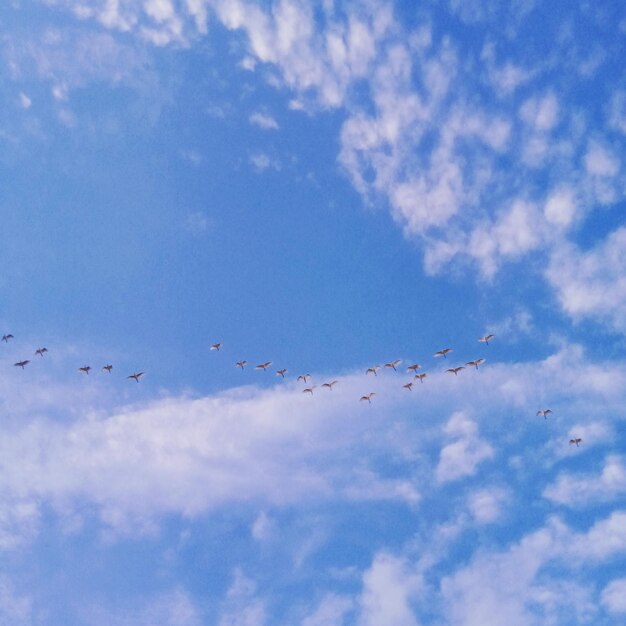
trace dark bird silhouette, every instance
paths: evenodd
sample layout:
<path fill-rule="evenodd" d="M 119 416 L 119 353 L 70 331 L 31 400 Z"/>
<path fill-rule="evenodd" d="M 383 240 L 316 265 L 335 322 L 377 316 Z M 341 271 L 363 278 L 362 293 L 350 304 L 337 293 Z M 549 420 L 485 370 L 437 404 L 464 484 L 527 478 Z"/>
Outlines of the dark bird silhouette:
<path fill-rule="evenodd" d="M 364 401 L 364 400 L 371 404 L 371 399 L 375 394 L 376 396 L 375 392 L 371 392 L 371 393 L 365 395 L 360 398 L 360 401 Z"/>
<path fill-rule="evenodd" d="M 573 438 L 569 440 L 569 445 L 574 444 L 578 447 L 581 442 L 582 444 L 582 439 L 577 437 L 578 438 Z"/>
<path fill-rule="evenodd" d="M 438 351 L 433 355 L 436 357 L 438 357 L 443 356 L 445 359 L 447 354 L 453 351 L 451 348 L 445 348 L 443 349 Z"/>
<path fill-rule="evenodd" d="M 259 369 L 266 370 L 271 364 L 271 362 L 265 362 L 265 363 L 255 366 L 255 369 Z"/>
<path fill-rule="evenodd" d="M 110 364 L 108 364 L 102 367 L 102 371 L 106 371 L 110 374 L 113 366 Z"/>
<path fill-rule="evenodd" d="M 401 362 L 401 360 L 399 359 L 397 359 L 392 362 L 385 364 L 385 368 L 390 368 L 394 370 L 395 371 L 397 371 L 396 368 Z"/>
<path fill-rule="evenodd" d="M 407 383 L 402 386 L 410 391 L 412 390 L 413 383 L 411 382 Z"/>
<path fill-rule="evenodd" d="M 276 375 L 280 375 L 283 379 L 286 372 L 287 373 L 288 370 L 285 368 L 283 369 L 277 370 Z"/>
<path fill-rule="evenodd" d="M 496 336 L 493 334 L 489 334 L 485 336 L 478 339 L 478 341 L 482 342 L 488 345 L 490 340 L 494 338 Z"/>
<path fill-rule="evenodd" d="M 128 376 L 127 375 L 127 379 L 134 379 L 137 383 L 139 382 L 139 378 L 143 376 L 144 374 L 144 372 L 140 372 L 132 374 Z"/>
<path fill-rule="evenodd" d="M 465 366 L 457 366 L 459 367 L 451 368 L 447 369 L 446 372 L 451 373 L 453 373 L 456 377 L 458 374 L 458 372 L 466 368 L 463 367 Z"/>
<path fill-rule="evenodd" d="M 219 351 L 221 346 L 221 343 L 216 343 L 212 345 L 211 344 L 210 350 L 214 350 Z"/>
<path fill-rule="evenodd" d="M 427 377 L 427 374 L 425 373 L 419 373 L 421 374 L 417 374 L 413 377 L 416 379 L 419 379 L 421 384 L 422 382 L 423 384 L 423 379 Z"/>
<path fill-rule="evenodd" d="M 536 414 L 538 416 L 542 415 L 545 418 L 543 419 L 547 419 L 547 416 L 552 413 L 552 410 L 548 409 L 543 409 L 545 410 L 538 410 Z"/>
<path fill-rule="evenodd" d="M 466 363 L 467 366 L 474 366 L 478 371 L 478 366 L 485 362 L 486 359 L 484 358 L 480 358 Z"/>
<path fill-rule="evenodd" d="M 411 371 L 415 373 L 417 370 L 421 368 L 421 365 L 416 363 L 407 367 L 407 371 Z"/>
<path fill-rule="evenodd" d="M 316 386 L 312 386 L 314 387 L 311 387 L 303 389 L 302 393 L 309 393 L 312 395 L 313 395 L 313 391 Z"/>
<path fill-rule="evenodd" d="M 40 348 L 35 351 L 35 354 L 40 356 L 43 357 L 44 355 L 44 353 L 48 352 L 48 349 L 44 347 L 42 348 Z"/>
<path fill-rule="evenodd" d="M 325 383 L 322 384 L 322 387 L 325 387 L 332 391 L 333 386 L 339 382 L 337 380 L 333 380 L 333 381 Z"/>
<path fill-rule="evenodd" d="M 297 377 L 297 381 L 303 381 L 306 385 L 307 380 L 312 376 L 309 374 L 303 374 L 305 375 L 300 375 Z"/>
<path fill-rule="evenodd" d="M 25 360 L 21 361 L 14 363 L 14 366 L 18 366 L 24 369 L 25 365 L 26 365 L 31 362 L 28 360 Z"/>
<path fill-rule="evenodd" d="M 236 364 L 237 367 L 239 367 L 243 370 L 248 361 L 245 360 L 241 360 L 243 361 L 238 361 Z"/>
<path fill-rule="evenodd" d="M 87 374 L 89 374 L 89 372 L 92 368 L 89 366 L 84 366 L 77 369 L 79 370 L 77 371 L 81 371 Z"/>
<path fill-rule="evenodd" d="M 366 374 L 373 373 L 376 377 L 378 369 L 380 369 L 380 365 L 377 365 L 366 369 Z"/>
<path fill-rule="evenodd" d="M 11 334 L 5 334 L 4 336 L 3 334 L 2 341 L 8 343 L 9 340 L 14 338 L 15 337 Z"/>

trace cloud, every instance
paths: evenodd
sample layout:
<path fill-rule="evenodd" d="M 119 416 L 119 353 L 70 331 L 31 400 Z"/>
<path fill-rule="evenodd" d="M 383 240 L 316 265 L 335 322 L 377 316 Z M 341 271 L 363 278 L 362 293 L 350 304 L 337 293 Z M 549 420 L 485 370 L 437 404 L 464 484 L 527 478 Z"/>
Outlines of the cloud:
<path fill-rule="evenodd" d="M 601 596 L 601 601 L 608 611 L 612 613 L 626 613 L 626 578 L 612 580 L 603 590 Z"/>
<path fill-rule="evenodd" d="M 319 604 L 313 613 L 304 618 L 301 623 L 301 626 L 341 626 L 345 623 L 344 619 L 347 614 L 353 610 L 354 606 L 354 600 L 349 596 L 330 593 L 323 597 Z"/>
<path fill-rule="evenodd" d="M 28 626 L 33 623 L 33 618 L 32 601 L 30 597 L 17 592 L 10 579 L 5 576 L 0 576 L 0 623 L 13 626 Z"/>
<path fill-rule="evenodd" d="M 264 601 L 258 597 L 256 583 L 239 569 L 235 569 L 233 581 L 226 594 L 221 616 L 218 622 L 219 626 L 263 626 L 268 623 L 266 615 L 266 610 Z"/>
<path fill-rule="evenodd" d="M 279 128 L 279 126 L 275 119 L 270 115 L 263 113 L 259 112 L 255 112 L 250 115 L 249 120 L 250 124 L 258 127 L 264 130 L 275 130 Z"/>
<path fill-rule="evenodd" d="M 261 172 L 270 169 L 277 171 L 282 170 L 282 165 L 279 159 L 270 156 L 263 152 L 257 152 L 249 155 L 249 162 L 257 172 Z"/>
<path fill-rule="evenodd" d="M 477 523 L 482 524 L 494 523 L 499 520 L 503 512 L 503 508 L 507 501 L 511 500 L 511 495 L 508 491 L 497 487 L 477 490 L 471 494 L 468 500 L 468 506 L 471 514 Z"/>

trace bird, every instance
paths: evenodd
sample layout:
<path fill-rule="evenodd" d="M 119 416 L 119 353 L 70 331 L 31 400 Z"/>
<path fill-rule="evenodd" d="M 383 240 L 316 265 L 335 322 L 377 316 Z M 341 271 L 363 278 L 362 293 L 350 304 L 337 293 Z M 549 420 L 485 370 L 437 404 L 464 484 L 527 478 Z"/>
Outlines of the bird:
<path fill-rule="evenodd" d="M 25 365 L 26 365 L 31 361 L 27 360 L 22 360 L 24 361 L 21 361 L 14 363 L 14 366 L 18 366 L 24 369 Z"/>
<path fill-rule="evenodd" d="M 569 445 L 574 444 L 578 447 L 581 442 L 583 441 L 581 438 L 577 437 L 569 440 Z"/>
<path fill-rule="evenodd" d="M 314 387 L 311 387 L 303 389 L 302 393 L 309 393 L 312 395 L 313 395 L 313 391 L 316 386 L 312 386 Z"/>
<path fill-rule="evenodd" d="M 390 368 L 397 372 L 396 367 L 401 361 L 400 359 L 397 359 L 392 362 L 385 364 L 384 368 Z"/>
<path fill-rule="evenodd" d="M 297 381 L 303 381 L 306 385 L 307 380 L 312 376 L 309 374 L 302 374 L 304 375 L 300 375 L 297 377 Z"/>
<path fill-rule="evenodd" d="M 416 363 L 407 367 L 407 371 L 411 371 L 415 372 L 422 367 L 421 366 L 421 365 Z"/>
<path fill-rule="evenodd" d="M 458 366 L 460 367 L 450 368 L 445 371 L 451 373 L 453 373 L 456 377 L 458 374 L 458 372 L 466 368 L 463 366 Z"/>
<path fill-rule="evenodd" d="M 443 356 L 445 359 L 447 354 L 453 351 L 451 348 L 444 348 L 444 349 L 437 351 L 434 355 L 434 357 L 438 357 Z"/>
<path fill-rule="evenodd" d="M 108 364 L 102 367 L 102 371 L 106 371 L 110 374 L 113 366 L 110 364 Z"/>
<path fill-rule="evenodd" d="M 376 365 L 376 366 L 371 367 L 366 370 L 366 374 L 373 373 L 376 377 L 377 375 L 377 370 L 380 369 L 380 365 Z"/>
<path fill-rule="evenodd" d="M 493 334 L 489 334 L 485 336 L 478 339 L 478 341 L 485 343 L 487 345 L 488 345 L 490 340 L 494 338 L 496 336 Z"/>
<path fill-rule="evenodd" d="M 412 390 L 413 383 L 411 382 L 407 383 L 402 386 L 410 391 Z"/>
<path fill-rule="evenodd" d="M 144 375 L 144 372 L 139 372 L 137 373 L 132 374 L 128 376 L 127 375 L 127 379 L 134 379 L 137 383 L 139 382 L 139 378 Z"/>
<path fill-rule="evenodd" d="M 241 360 L 243 361 L 238 361 L 236 364 L 237 367 L 239 367 L 243 370 L 248 361 L 245 360 Z"/>
<path fill-rule="evenodd" d="M 2 341 L 8 343 L 9 340 L 14 338 L 15 337 L 11 334 L 5 334 L 4 336 L 3 334 Z"/>
<path fill-rule="evenodd" d="M 542 410 L 538 410 L 536 414 L 538 416 L 542 415 L 545 418 L 543 419 L 547 419 L 547 416 L 552 413 L 552 410 L 548 409 L 544 409 Z"/>
<path fill-rule="evenodd" d="M 486 359 L 484 358 L 480 358 L 466 363 L 467 366 L 474 366 L 477 370 L 478 368 L 478 366 L 485 362 Z"/>
<path fill-rule="evenodd" d="M 89 366 L 84 366 L 79 368 L 78 367 L 78 371 L 81 371 L 87 373 L 85 374 L 89 374 L 89 372 L 91 369 L 91 367 Z"/>
<path fill-rule="evenodd" d="M 423 384 L 423 379 L 427 377 L 427 374 L 425 373 L 419 373 L 421 374 L 417 374 L 413 377 L 416 379 L 419 379 L 421 384 L 422 382 Z"/>
<path fill-rule="evenodd" d="M 338 382 L 337 380 L 333 380 L 332 382 L 323 383 L 322 386 L 322 387 L 326 387 L 330 390 L 332 391 L 333 386 Z"/>
<path fill-rule="evenodd" d="M 259 369 L 266 370 L 271 364 L 271 362 L 266 362 L 255 366 L 255 369 Z"/>
<path fill-rule="evenodd" d="M 210 350 L 214 350 L 219 351 L 221 346 L 221 343 L 214 343 L 210 348 Z"/>
<path fill-rule="evenodd" d="M 365 395 L 360 398 L 360 401 L 364 401 L 364 400 L 371 404 L 371 399 L 375 394 L 376 396 L 375 392 L 371 392 L 371 393 Z"/>
<path fill-rule="evenodd" d="M 288 370 L 286 368 L 284 369 L 277 370 L 276 375 L 280 375 L 283 379 L 286 372 L 287 373 Z"/>
<path fill-rule="evenodd" d="M 40 355 L 42 358 L 44 355 L 44 353 L 48 352 L 48 349 L 44 347 L 42 348 L 40 348 L 35 351 L 35 354 Z"/>

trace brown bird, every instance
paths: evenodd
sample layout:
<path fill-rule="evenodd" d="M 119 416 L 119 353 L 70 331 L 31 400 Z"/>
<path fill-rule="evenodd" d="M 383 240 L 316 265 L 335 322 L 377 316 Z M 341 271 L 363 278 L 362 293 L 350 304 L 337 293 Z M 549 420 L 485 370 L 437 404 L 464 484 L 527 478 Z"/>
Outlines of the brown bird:
<path fill-rule="evenodd" d="M 3 334 L 2 341 L 8 343 L 9 340 L 14 338 L 15 337 L 11 334 L 5 334 L 4 336 Z"/>
<path fill-rule="evenodd" d="M 286 372 L 287 373 L 288 370 L 286 368 L 284 369 L 277 370 L 276 375 L 280 375 L 283 379 Z"/>
<path fill-rule="evenodd" d="M 102 367 L 102 371 L 106 371 L 110 374 L 113 366 L 110 364 L 108 364 Z"/>
<path fill-rule="evenodd" d="M 300 375 L 297 377 L 297 381 L 303 381 L 306 385 L 307 380 L 312 376 L 309 374 L 303 374 L 305 375 Z"/>
<path fill-rule="evenodd" d="M 322 386 L 322 387 L 326 387 L 330 390 L 332 391 L 333 386 L 339 382 L 337 380 L 333 380 L 332 382 L 323 383 Z"/>
<path fill-rule="evenodd" d="M 371 399 L 375 394 L 376 396 L 375 392 L 372 392 L 368 394 L 361 397 L 360 400 L 360 401 L 364 401 L 364 400 L 371 404 Z"/>
<path fill-rule="evenodd" d="M 316 386 L 312 386 L 314 387 L 311 387 L 303 389 L 302 393 L 309 393 L 312 395 L 313 395 L 313 391 Z"/>
<path fill-rule="evenodd" d="M 574 444 L 578 447 L 579 445 L 582 441 L 582 439 L 577 437 L 569 440 L 569 445 Z"/>
<path fill-rule="evenodd" d="M 241 360 L 243 361 L 238 361 L 236 364 L 237 367 L 239 367 L 243 370 L 248 361 L 245 360 Z"/>
<path fill-rule="evenodd" d="M 543 419 L 547 419 L 547 416 L 552 413 L 552 410 L 548 409 L 543 409 L 545 410 L 538 410 L 536 414 L 538 416 L 542 415 L 545 418 Z"/>
<path fill-rule="evenodd" d="M 458 366 L 460 367 L 450 368 L 445 371 L 451 373 L 453 373 L 456 377 L 458 374 L 458 372 L 466 368 L 463 367 L 465 366 Z"/>
<path fill-rule="evenodd" d="M 493 334 L 489 334 L 485 336 L 478 339 L 478 341 L 483 342 L 488 345 L 490 340 L 494 338 L 496 336 Z"/>
<path fill-rule="evenodd" d="M 423 379 L 427 377 L 427 374 L 425 373 L 419 373 L 421 374 L 417 374 L 413 377 L 416 379 L 419 379 L 421 384 L 422 382 L 423 384 Z"/>
<path fill-rule="evenodd" d="M 14 366 L 18 366 L 24 369 L 25 365 L 26 365 L 31 362 L 28 360 L 25 360 L 21 361 L 14 363 Z"/>
<path fill-rule="evenodd" d="M 438 357 L 443 356 L 445 359 L 447 354 L 453 351 L 451 348 L 445 348 L 443 349 L 438 351 L 433 355 L 436 357 Z"/>
<path fill-rule="evenodd" d="M 42 357 L 44 356 L 44 353 L 48 352 L 48 349 L 44 347 L 36 350 L 35 354 L 36 354 Z"/>
<path fill-rule="evenodd" d="M 269 362 L 266 362 L 255 366 L 255 369 L 260 369 L 265 370 L 273 363 Z"/>
<path fill-rule="evenodd" d="M 416 363 L 407 367 L 407 371 L 413 371 L 415 374 L 416 370 L 421 368 L 421 365 Z"/>
<path fill-rule="evenodd" d="M 366 370 L 366 374 L 373 373 L 376 377 L 378 369 L 380 369 L 380 365 L 376 365 L 376 366 L 371 367 Z"/>
<path fill-rule="evenodd" d="M 89 374 L 89 372 L 91 369 L 91 367 L 89 366 L 85 366 L 78 368 L 78 371 L 81 371 L 87 374 Z"/>
<path fill-rule="evenodd" d="M 221 346 L 221 343 L 214 343 L 210 348 L 210 350 L 214 350 L 219 351 Z"/>
<path fill-rule="evenodd" d="M 139 378 L 143 376 L 144 374 L 144 372 L 140 372 L 132 374 L 128 376 L 127 375 L 127 379 L 134 379 L 137 383 L 139 382 Z"/>
<path fill-rule="evenodd" d="M 407 383 L 402 386 L 410 391 L 412 390 L 413 383 L 411 382 Z"/>
<path fill-rule="evenodd" d="M 478 366 L 485 362 L 486 359 L 484 358 L 480 358 L 473 361 L 471 361 L 466 363 L 467 366 L 474 366 L 477 370 L 478 368 Z"/>
<path fill-rule="evenodd" d="M 384 368 L 390 368 L 397 372 L 396 367 L 396 366 L 400 364 L 401 363 L 401 359 L 397 359 L 392 362 L 385 364 Z"/>

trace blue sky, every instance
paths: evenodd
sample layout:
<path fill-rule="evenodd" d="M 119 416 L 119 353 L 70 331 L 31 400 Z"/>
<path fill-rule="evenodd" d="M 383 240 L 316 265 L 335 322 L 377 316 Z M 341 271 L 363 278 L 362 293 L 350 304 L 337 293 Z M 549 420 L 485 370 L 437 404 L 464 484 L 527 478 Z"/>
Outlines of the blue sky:
<path fill-rule="evenodd" d="M 626 142 L 625 10 L 621 3 L 429 1 L 411 3 L 208 0 L 9 0 L 0 10 L 0 89 L 1 329 L 15 337 L 2 345 L 0 483 L 0 625 L 429 626 L 620 624 L 626 619 L 626 456 L 621 438 L 625 416 L 626 251 L 624 146 Z M 454 376 L 444 370 L 480 357 L 487 361 Z M 375 378 L 365 369 L 401 358 L 397 373 L 383 366 Z M 429 375 L 421 384 L 405 369 L 413 362 Z M 311 396 L 295 378 L 310 372 Z M 448 346 L 454 349 L 444 361 L 433 353 Z M 488 346 L 477 340 L 488 332 L 496 335 Z M 138 385 L 126 376 L 145 371 Z M 253 367 L 271 360 L 265 373 Z M 24 371 L 12 364 L 29 358 Z"/>

